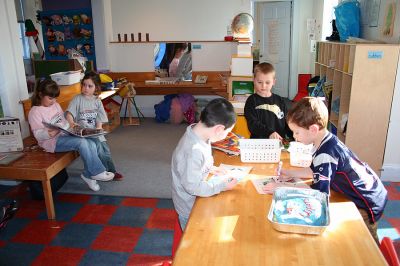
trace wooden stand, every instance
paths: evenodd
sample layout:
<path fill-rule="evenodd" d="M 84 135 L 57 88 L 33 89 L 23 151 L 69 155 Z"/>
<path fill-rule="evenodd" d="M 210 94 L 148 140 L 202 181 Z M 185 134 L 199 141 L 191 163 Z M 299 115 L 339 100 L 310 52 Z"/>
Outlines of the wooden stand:
<path fill-rule="evenodd" d="M 144 116 L 137 106 L 134 97 L 126 96 L 128 97 L 123 97 L 122 100 L 120 108 L 122 108 L 123 105 L 125 101 L 125 105 L 124 116 L 125 117 L 121 118 L 122 124 L 123 126 L 136 125 L 140 125 L 141 118 L 144 118 Z M 132 107 L 134 107 L 136 111 L 137 115 L 137 117 L 133 117 L 132 114 Z M 127 113 L 128 111 L 128 117 L 127 115 L 126 117 Z"/>

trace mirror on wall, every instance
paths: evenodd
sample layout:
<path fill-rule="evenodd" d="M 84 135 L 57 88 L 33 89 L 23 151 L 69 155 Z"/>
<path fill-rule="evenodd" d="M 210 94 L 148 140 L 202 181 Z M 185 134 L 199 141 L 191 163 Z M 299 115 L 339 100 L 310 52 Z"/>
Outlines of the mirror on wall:
<path fill-rule="evenodd" d="M 191 43 L 156 43 L 154 50 L 154 65 L 155 69 L 156 77 L 174 77 L 180 80 L 192 80 L 192 62 L 191 47 Z"/>

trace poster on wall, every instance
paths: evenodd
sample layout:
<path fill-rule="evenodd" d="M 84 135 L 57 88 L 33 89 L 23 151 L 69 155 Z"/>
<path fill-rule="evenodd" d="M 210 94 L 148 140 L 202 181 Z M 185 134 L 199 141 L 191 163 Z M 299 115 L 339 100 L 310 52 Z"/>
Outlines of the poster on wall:
<path fill-rule="evenodd" d="M 42 26 L 45 55 L 47 60 L 64 60 L 68 59 L 68 53 L 71 48 L 79 52 L 82 56 L 87 58 L 87 60 L 92 61 L 95 67 L 95 55 L 94 38 L 92 14 L 90 9 L 78 9 L 76 10 L 68 10 L 46 11 L 40 13 L 40 15 Z"/>

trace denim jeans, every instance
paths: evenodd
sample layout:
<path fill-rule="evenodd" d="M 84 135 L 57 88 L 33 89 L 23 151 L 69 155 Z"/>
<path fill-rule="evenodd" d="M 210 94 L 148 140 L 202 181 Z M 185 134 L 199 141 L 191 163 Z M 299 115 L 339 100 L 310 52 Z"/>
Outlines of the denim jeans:
<path fill-rule="evenodd" d="M 91 140 L 95 142 L 98 156 L 99 156 L 99 158 L 105 167 L 108 172 L 116 173 L 116 171 L 114 163 L 111 156 L 111 152 L 109 147 L 106 141 L 101 141 L 97 138 L 93 138 L 89 140 Z"/>
<path fill-rule="evenodd" d="M 55 152 L 78 151 L 83 161 L 84 165 L 84 170 L 83 175 L 88 178 L 95 175 L 99 174 L 105 171 L 105 168 L 99 158 L 97 152 L 95 143 L 85 138 L 76 137 L 67 135 L 63 135 L 58 137 L 56 144 Z"/>
<path fill-rule="evenodd" d="M 179 222 L 181 226 L 182 231 L 184 231 L 186 227 L 188 220 L 189 219 L 179 215 Z"/>

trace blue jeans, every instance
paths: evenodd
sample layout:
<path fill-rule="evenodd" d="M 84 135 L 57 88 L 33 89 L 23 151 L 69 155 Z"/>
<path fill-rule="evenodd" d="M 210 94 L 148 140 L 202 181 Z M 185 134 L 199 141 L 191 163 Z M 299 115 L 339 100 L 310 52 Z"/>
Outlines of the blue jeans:
<path fill-rule="evenodd" d="M 179 215 L 179 222 L 181 226 L 182 231 L 184 231 L 186 227 L 188 220 L 189 219 Z"/>
<path fill-rule="evenodd" d="M 84 138 L 76 137 L 67 135 L 63 135 L 58 137 L 56 144 L 55 152 L 78 151 L 83 161 L 84 165 L 84 170 L 83 175 L 88 178 L 95 175 L 102 173 L 106 170 L 99 158 L 97 152 L 95 143 Z"/>
<path fill-rule="evenodd" d="M 93 140 L 95 142 L 98 156 L 101 161 L 105 167 L 108 172 L 116 173 L 116 171 L 114 163 L 111 156 L 111 152 L 109 147 L 106 141 L 101 141 L 97 138 L 93 138 L 89 140 Z"/>

